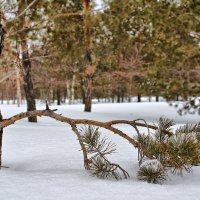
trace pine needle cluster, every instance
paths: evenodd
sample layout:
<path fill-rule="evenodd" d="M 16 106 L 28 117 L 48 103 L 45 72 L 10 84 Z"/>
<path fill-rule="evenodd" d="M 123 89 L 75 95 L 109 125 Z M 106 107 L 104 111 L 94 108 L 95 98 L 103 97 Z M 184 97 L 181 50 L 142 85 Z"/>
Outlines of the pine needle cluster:
<path fill-rule="evenodd" d="M 166 180 L 166 173 L 163 166 L 158 160 L 154 159 L 155 160 L 150 160 L 143 162 L 138 171 L 137 176 L 139 180 L 145 181 L 149 183 L 153 183 L 156 184 L 161 183 Z"/>
<path fill-rule="evenodd" d="M 190 173 L 192 165 L 198 165 L 200 161 L 200 144 L 197 139 L 196 130 L 197 126 L 195 125 L 186 125 L 181 127 L 176 130 L 174 135 L 168 139 L 167 146 L 167 151 L 166 153 L 169 165 L 175 169 L 172 171 L 182 174 L 182 171 L 185 170 Z"/>
<path fill-rule="evenodd" d="M 116 145 L 110 141 L 105 137 L 101 139 L 101 133 L 98 128 L 97 128 L 93 126 L 85 126 L 85 127 L 81 129 L 82 134 L 82 138 L 86 148 L 88 154 L 91 155 L 89 172 L 93 175 L 104 179 L 113 178 L 117 180 L 119 180 L 123 178 L 121 177 L 128 178 L 129 174 L 119 165 L 115 163 L 111 163 L 107 158 L 107 154 L 108 155 L 115 152 L 116 150 Z"/>
<path fill-rule="evenodd" d="M 157 124 L 157 129 L 153 133 L 148 135 L 142 134 L 136 135 L 135 139 L 139 142 L 140 146 L 138 149 L 139 155 L 139 160 L 140 168 L 138 172 L 138 179 L 153 183 L 158 183 L 163 181 L 166 173 L 167 169 L 172 169 L 172 172 L 177 172 L 178 174 L 182 174 L 182 171 L 190 172 L 193 165 L 198 165 L 200 162 L 200 147 L 199 126 L 198 124 L 194 125 L 188 125 L 182 126 L 173 131 L 172 127 L 175 123 L 171 120 L 163 118 L 160 118 Z M 149 159 L 151 160 L 155 159 L 164 167 L 158 168 L 152 167 L 152 164 L 148 164 L 147 166 L 142 164 L 144 159 Z"/>

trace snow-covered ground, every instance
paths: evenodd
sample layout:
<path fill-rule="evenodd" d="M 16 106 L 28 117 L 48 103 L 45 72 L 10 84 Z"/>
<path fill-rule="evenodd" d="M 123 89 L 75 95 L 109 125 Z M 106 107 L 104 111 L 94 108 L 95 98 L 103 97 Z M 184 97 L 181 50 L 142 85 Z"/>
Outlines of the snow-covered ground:
<path fill-rule="evenodd" d="M 167 200 L 171 199 L 182 200 L 200 200 L 200 192 L 199 188 L 200 182 L 200 167 L 193 167 L 192 174 L 185 174 L 181 177 L 176 175 L 170 175 L 167 181 L 162 185 L 150 184 L 136 180 L 136 173 L 138 168 L 137 155 L 137 151 L 120 137 L 103 131 L 111 140 L 117 144 L 117 153 L 110 156 L 111 161 L 118 163 L 128 171 L 131 177 L 127 180 L 118 181 L 108 180 L 103 180 L 90 176 L 83 166 L 82 154 L 80 151 L 80 147 L 76 138 L 69 126 L 46 117 L 42 117 L 37 124 L 28 123 L 26 119 L 20 121 L 4 130 L 3 151 L 3 165 L 8 166 L 10 168 L 0 170 L 0 200 L 87 200 L 109 200 L 113 199 L 118 200 L 124 199 L 125 200 Z M 92 113 L 82 113 L 83 105 L 76 105 L 54 106 L 59 109 L 57 112 L 69 117 L 76 118 L 85 118 L 103 121 L 107 121 L 115 119 L 124 119 L 133 120 L 139 118 L 143 118 L 149 122 L 155 122 L 160 116 L 164 116 L 173 119 L 180 124 L 189 123 L 196 123 L 200 121 L 200 117 L 196 115 L 179 116 L 174 108 L 163 102 L 164 103 L 136 103 L 114 104 L 94 104 Z M 4 119 L 18 113 L 26 110 L 25 106 L 18 108 L 12 105 L 0 105 Z M 120 125 L 120 129 L 130 135 L 134 134 L 131 127 Z M 44 106 L 38 106 L 38 110 L 44 108 Z"/>

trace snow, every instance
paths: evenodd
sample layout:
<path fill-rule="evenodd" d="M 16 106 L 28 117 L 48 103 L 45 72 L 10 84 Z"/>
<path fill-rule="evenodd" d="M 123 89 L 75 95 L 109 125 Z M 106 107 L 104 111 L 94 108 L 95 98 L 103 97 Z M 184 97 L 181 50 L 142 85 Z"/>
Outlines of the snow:
<path fill-rule="evenodd" d="M 141 165 L 139 166 L 141 167 L 145 167 L 149 169 L 149 168 L 155 170 L 153 171 L 157 171 L 161 169 L 162 168 L 163 168 L 161 163 L 156 159 L 151 159 L 153 160 L 147 160 L 143 161 Z"/>
<path fill-rule="evenodd" d="M 4 129 L 3 148 L 3 166 L 9 166 L 9 169 L 3 168 L 0 172 L 0 200 L 84 200 L 108 200 L 112 199 L 119 200 L 123 199 L 128 200 L 167 200 L 171 198 L 178 200 L 199 200 L 200 193 L 199 189 L 200 181 L 200 167 L 193 167 L 192 174 L 185 174 L 181 177 L 176 175 L 170 175 L 167 181 L 160 185 L 149 184 L 136 179 L 138 167 L 137 152 L 129 143 L 118 136 L 102 129 L 103 134 L 104 134 L 117 144 L 117 153 L 109 157 L 112 161 L 118 163 L 130 173 L 130 179 L 120 181 L 108 180 L 102 180 L 92 176 L 84 169 L 82 155 L 78 141 L 68 125 L 56 121 L 46 117 L 42 117 L 37 124 L 28 123 L 26 119 L 20 121 L 15 124 Z M 139 118 L 143 118 L 148 122 L 155 122 L 161 115 L 173 119 L 179 124 L 183 124 L 187 122 L 196 123 L 200 121 L 200 117 L 196 115 L 179 116 L 174 108 L 164 102 L 160 103 L 146 103 L 102 104 L 94 104 L 92 113 L 82 113 L 83 105 L 72 105 L 54 106 L 51 108 L 58 108 L 57 112 L 69 117 L 76 118 L 84 118 L 102 121 L 107 121 L 115 119 L 122 119 L 133 120 Z M 25 106 L 18 108 L 13 105 L 1 105 L 2 115 L 6 118 L 26 110 Z M 130 126 L 119 125 L 118 127 L 131 136 L 135 133 Z M 45 107 L 39 104 L 38 109 L 42 109 Z"/>

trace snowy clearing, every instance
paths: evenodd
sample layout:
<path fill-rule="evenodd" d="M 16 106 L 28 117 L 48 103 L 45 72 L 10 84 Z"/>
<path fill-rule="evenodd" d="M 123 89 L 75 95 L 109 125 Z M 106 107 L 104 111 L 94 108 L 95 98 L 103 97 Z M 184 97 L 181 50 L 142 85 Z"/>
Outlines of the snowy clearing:
<path fill-rule="evenodd" d="M 3 165 L 10 168 L 0 170 L 0 200 L 64 200 L 68 199 L 73 200 L 95 200 L 108 200 L 112 199 L 119 200 L 131 200 L 135 199 L 140 200 L 167 200 L 171 198 L 178 200 L 199 200 L 200 193 L 199 189 L 200 181 L 200 167 L 193 167 L 192 174 L 186 174 L 182 177 L 175 175 L 170 175 L 167 181 L 162 185 L 156 185 L 143 182 L 137 180 L 136 175 L 138 168 L 137 151 L 123 139 L 106 131 L 102 130 L 111 140 L 117 144 L 117 153 L 109 157 L 112 161 L 118 163 L 130 173 L 131 179 L 119 181 L 97 179 L 96 177 L 91 177 L 89 173 L 84 169 L 82 156 L 78 142 L 70 127 L 47 117 L 42 117 L 37 124 L 28 123 L 26 119 L 22 120 L 14 125 L 4 129 L 3 150 Z M 190 123 L 196 123 L 200 121 L 200 117 L 196 115 L 179 116 L 174 108 L 169 106 L 167 103 L 135 103 L 113 104 L 97 104 L 93 105 L 93 113 L 83 113 L 83 105 L 72 105 L 54 106 L 51 108 L 58 108 L 58 112 L 68 117 L 93 119 L 101 121 L 107 121 L 115 119 L 122 119 L 133 120 L 139 118 L 143 118 L 149 122 L 155 122 L 161 115 L 172 119 L 179 124 Z M 6 118 L 26 110 L 25 106 L 18 108 L 13 105 L 1 105 L 2 115 Z M 121 125 L 120 129 L 124 131 L 131 136 L 134 134 L 131 127 Z M 37 109 L 44 109 L 44 106 L 38 106 Z"/>

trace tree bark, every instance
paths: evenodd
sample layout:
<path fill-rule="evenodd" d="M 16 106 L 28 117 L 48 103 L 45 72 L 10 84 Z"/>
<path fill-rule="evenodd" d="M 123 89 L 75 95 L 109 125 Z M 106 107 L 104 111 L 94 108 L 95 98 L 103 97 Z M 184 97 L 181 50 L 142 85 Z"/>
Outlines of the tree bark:
<path fill-rule="evenodd" d="M 86 67 L 86 72 L 88 68 L 92 66 L 91 46 L 90 29 L 89 24 L 90 12 L 90 0 L 83 0 L 83 4 L 84 22 L 84 31 L 85 47 L 85 51 Z M 84 111 L 87 112 L 91 112 L 92 106 L 92 78 L 93 74 L 89 74 L 85 76 L 84 79 L 87 79 L 83 82 L 85 83 L 84 90 L 83 99 L 85 106 Z"/>
<path fill-rule="evenodd" d="M 24 86 L 25 95 L 27 103 L 27 111 L 32 111 L 36 110 L 36 106 L 33 88 L 33 85 L 31 73 L 31 61 L 29 57 L 29 53 L 28 46 L 27 37 L 28 33 L 24 31 L 22 31 L 19 33 L 20 45 L 22 53 L 22 74 L 24 82 L 23 88 Z M 18 14 L 22 13 L 24 10 L 24 5 L 28 4 L 27 3 L 27 1 L 23 0 L 17 0 L 18 4 Z M 24 15 L 20 17 L 19 22 L 19 26 L 20 28 L 24 28 L 26 25 L 26 16 Z M 35 116 L 30 116 L 28 119 L 29 122 L 37 122 L 37 117 Z"/>
<path fill-rule="evenodd" d="M 71 104 L 71 92 L 70 87 L 70 83 L 69 79 L 66 83 L 67 92 L 68 104 Z"/>
<path fill-rule="evenodd" d="M 18 67 L 16 67 L 16 78 L 17 92 L 17 106 L 20 107 L 21 101 L 21 93 L 20 78 L 20 72 Z"/>
<path fill-rule="evenodd" d="M 57 105 L 61 105 L 61 92 L 59 86 L 57 89 Z"/>
<path fill-rule="evenodd" d="M 117 103 L 120 103 L 120 94 L 118 92 L 117 97 Z"/>
<path fill-rule="evenodd" d="M 26 39 L 22 38 L 22 44 L 21 42 L 22 52 L 22 58 L 23 74 L 24 84 L 24 88 L 27 104 L 27 111 L 32 111 L 36 110 L 36 106 L 34 94 L 33 89 L 33 85 L 31 73 L 31 62 L 29 58 L 28 46 L 27 43 Z M 33 116 L 30 116 L 28 119 L 29 122 L 37 122 L 37 117 Z"/>
<path fill-rule="evenodd" d="M 87 82 L 85 93 L 85 106 L 84 111 L 87 112 L 91 112 L 92 106 L 92 79 L 88 79 Z"/>
<path fill-rule="evenodd" d="M 141 102 L 141 94 L 139 92 L 137 98 L 138 96 L 138 102 Z"/>
<path fill-rule="evenodd" d="M 75 86 L 76 76 L 77 75 L 73 74 L 71 88 L 71 93 L 70 91 L 71 97 L 71 103 L 74 104 L 75 96 Z"/>
<path fill-rule="evenodd" d="M 74 87 L 75 89 L 75 84 L 76 76 L 74 73 L 72 76 L 72 80 L 67 81 L 66 85 L 67 87 L 67 94 L 69 102 L 69 104 L 74 104 L 75 96 L 75 91 Z"/>
<path fill-rule="evenodd" d="M 129 80 L 128 89 L 128 102 L 131 102 L 131 97 L 132 93 L 131 95 L 132 89 L 132 80 Z"/>
<path fill-rule="evenodd" d="M 1 94 L 1 104 L 5 103 L 4 102 L 4 91 L 2 89 Z"/>

